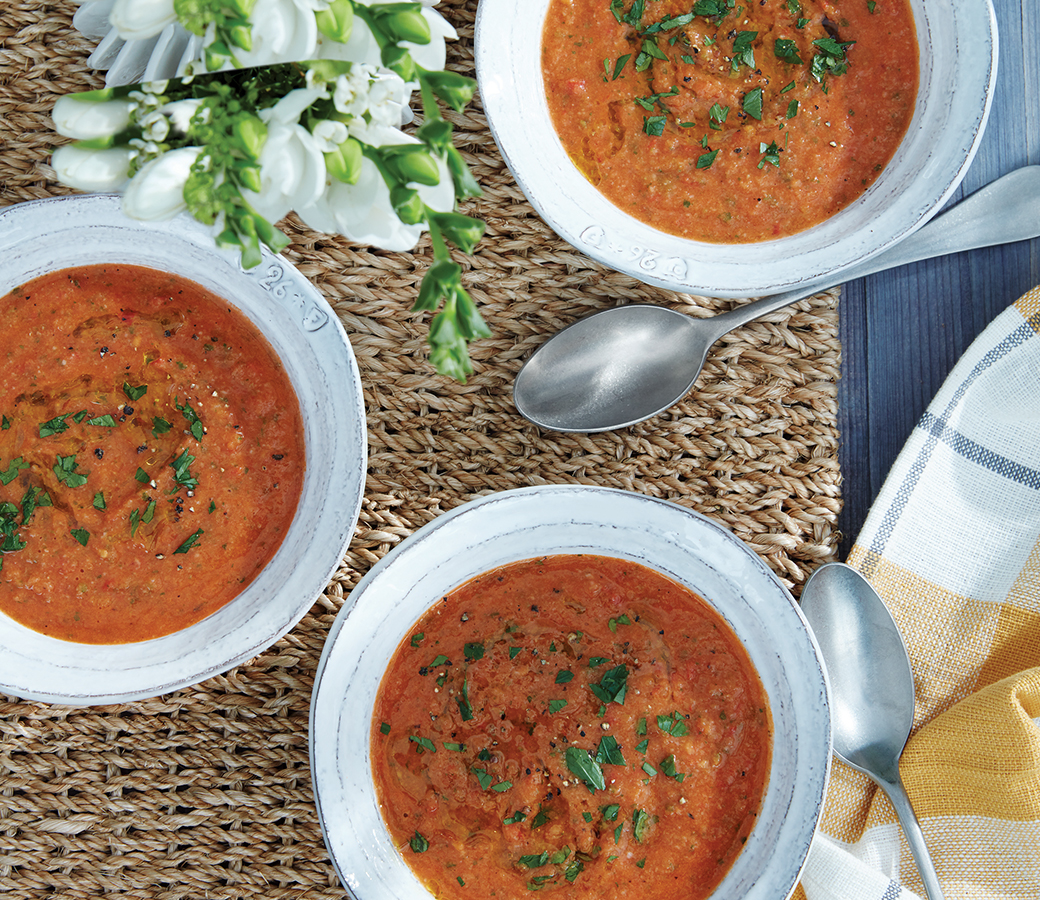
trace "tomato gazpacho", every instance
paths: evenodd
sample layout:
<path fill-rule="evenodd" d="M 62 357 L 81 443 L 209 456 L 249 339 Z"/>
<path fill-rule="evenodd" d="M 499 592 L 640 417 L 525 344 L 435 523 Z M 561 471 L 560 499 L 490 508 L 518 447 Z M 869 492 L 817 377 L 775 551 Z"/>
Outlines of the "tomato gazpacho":
<path fill-rule="evenodd" d="M 544 24 L 542 52 L 543 79 L 551 118 L 566 152 L 583 175 L 620 209 L 664 232 L 712 243 L 744 243 L 768 240 L 800 232 L 832 216 L 865 192 L 892 158 L 912 119 L 918 84 L 918 47 L 910 0 L 551 0 Z"/>
<path fill-rule="evenodd" d="M 244 314 L 199 285 L 176 275 L 132 265 L 94 265 L 48 273 L 9 292 L 0 304 L 0 610 L 30 628 L 60 639 L 84 643 L 125 643 L 154 638 L 185 628 L 228 603 L 255 578 L 282 542 L 298 505 L 305 465 L 302 417 L 291 381 L 268 341 Z"/>
<path fill-rule="evenodd" d="M 752 830 L 768 779 L 771 754 L 771 720 L 764 688 L 742 644 L 719 614 L 691 590 L 647 567 L 617 558 L 562 554 L 506 565 L 467 582 L 434 604 L 398 647 L 379 686 L 371 730 L 372 766 L 379 805 L 392 838 L 419 879 L 439 898 L 492 897 L 504 900 L 560 890 L 571 898 L 705 898 L 725 875 Z"/>

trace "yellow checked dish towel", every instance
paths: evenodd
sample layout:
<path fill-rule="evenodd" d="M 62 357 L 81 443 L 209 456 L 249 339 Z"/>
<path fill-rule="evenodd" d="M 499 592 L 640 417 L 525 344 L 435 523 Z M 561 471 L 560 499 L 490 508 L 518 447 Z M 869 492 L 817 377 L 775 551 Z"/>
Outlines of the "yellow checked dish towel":
<path fill-rule="evenodd" d="M 1034 289 L 994 320 L 968 349 L 926 411 L 891 470 L 847 561 L 868 577 L 894 615 L 909 650 L 917 695 L 914 729 L 901 762 L 901 774 L 933 857 L 946 900 L 1023 900 L 1040 897 L 1040 427 L 1040 288 Z M 925 891 L 890 803 L 867 777 L 834 760 L 822 821 L 795 896 L 815 900 L 910 900 Z"/>

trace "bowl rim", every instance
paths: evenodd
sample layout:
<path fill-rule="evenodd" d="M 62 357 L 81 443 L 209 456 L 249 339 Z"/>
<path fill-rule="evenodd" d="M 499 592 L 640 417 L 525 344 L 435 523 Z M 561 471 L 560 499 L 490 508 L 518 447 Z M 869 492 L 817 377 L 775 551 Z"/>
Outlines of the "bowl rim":
<path fill-rule="evenodd" d="M 595 261 L 651 285 L 678 292 L 739 299 L 799 289 L 807 295 L 840 283 L 842 272 L 897 244 L 938 213 L 960 184 L 977 151 L 990 112 L 997 74 L 998 36 L 993 0 L 912 0 L 921 51 L 921 83 L 914 117 L 895 158 L 863 196 L 826 221 L 805 231 L 778 240 L 744 244 L 716 244 L 686 240 L 655 229 L 621 211 L 596 190 L 569 160 L 549 119 L 540 68 L 541 26 L 549 0 L 481 0 L 475 22 L 475 57 L 478 85 L 489 127 L 506 164 L 534 209 L 558 235 Z M 913 165 L 896 162 L 910 149 L 920 158 Z M 932 43 L 953 47 L 953 53 L 931 54 Z M 921 94 L 926 86 L 933 101 L 926 111 Z"/>
<path fill-rule="evenodd" d="M 185 213 L 166 221 L 137 221 L 124 215 L 118 194 L 74 194 L 25 202 L 0 210 L 0 295 L 45 272 L 94 263 L 123 263 L 163 269 L 193 280 L 245 314 L 267 339 L 289 375 L 303 414 L 307 463 L 303 489 L 292 524 L 271 561 L 254 581 L 231 602 L 188 628 L 151 640 L 116 645 L 69 642 L 39 634 L 0 612 L 0 691 L 25 699 L 71 706 L 99 705 L 153 698 L 224 672 L 267 649 L 296 625 L 328 584 L 351 540 L 361 508 L 367 458 L 367 435 L 360 373 L 343 325 L 321 293 L 285 259 L 264 249 L 259 266 L 243 269 L 238 252 L 216 248 L 212 231 Z"/>
<path fill-rule="evenodd" d="M 359 900 L 431 896 L 392 847 L 375 798 L 368 743 L 374 699 L 386 662 L 425 609 L 445 592 L 493 566 L 546 553 L 586 552 L 625 558 L 653 567 L 704 596 L 703 590 L 661 562 L 659 546 L 708 547 L 722 555 L 714 565 L 737 562 L 741 572 L 728 577 L 759 606 L 752 616 L 769 616 L 769 631 L 748 649 L 761 675 L 763 659 L 771 672 L 780 671 L 790 659 L 796 662 L 778 687 L 766 685 L 776 730 L 779 711 L 786 728 L 796 728 L 782 753 L 774 740 L 771 774 L 762 809 L 777 812 L 778 822 L 756 825 L 746 847 L 711 897 L 774 900 L 787 897 L 797 884 L 820 819 L 832 756 L 829 688 L 820 650 L 794 598 L 759 556 L 718 522 L 671 501 L 608 487 L 553 484 L 511 489 L 479 497 L 443 514 L 409 536 L 375 564 L 357 585 L 333 622 L 316 670 L 310 710 L 309 751 L 316 809 L 326 846 L 342 884 Z M 751 873 L 740 868 L 751 848 L 769 855 L 769 871 Z M 633 528 L 643 528 L 645 548 L 620 543 L 633 537 Z M 473 559 L 492 543 L 495 562 Z M 799 820 L 786 819 L 783 812 L 792 807 L 803 813 Z M 792 638 L 766 648 L 774 634 Z M 648 546 L 657 563 L 642 557 Z M 788 775 L 781 764 L 793 761 Z M 729 614 L 711 603 L 730 623 Z"/>

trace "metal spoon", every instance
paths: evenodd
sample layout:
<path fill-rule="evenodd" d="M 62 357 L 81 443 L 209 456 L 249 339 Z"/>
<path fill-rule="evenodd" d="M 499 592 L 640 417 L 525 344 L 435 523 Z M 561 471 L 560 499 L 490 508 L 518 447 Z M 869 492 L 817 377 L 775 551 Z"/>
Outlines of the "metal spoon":
<path fill-rule="evenodd" d="M 803 586 L 800 604 L 821 649 L 830 683 L 835 754 L 847 764 L 871 777 L 886 793 L 904 829 L 929 900 L 942 900 L 942 891 L 920 827 L 900 778 L 898 763 L 911 729 L 914 712 L 914 683 L 907 651 L 893 618 L 873 587 L 857 570 L 840 562 L 822 565 Z"/>
<path fill-rule="evenodd" d="M 807 297 L 826 286 L 818 284 L 813 289 L 799 288 L 752 302 L 713 317 L 696 319 L 664 307 L 645 304 L 624 305 L 603 310 L 568 326 L 537 349 L 516 376 L 513 392 L 515 406 L 523 416 L 544 429 L 565 432 L 597 432 L 622 428 L 656 415 L 676 403 L 692 388 L 704 364 L 710 346 L 731 330 Z M 998 179 L 940 215 L 889 250 L 839 274 L 843 282 L 916 261 L 975 248 L 1040 237 L 1040 166 L 1027 166 Z"/>

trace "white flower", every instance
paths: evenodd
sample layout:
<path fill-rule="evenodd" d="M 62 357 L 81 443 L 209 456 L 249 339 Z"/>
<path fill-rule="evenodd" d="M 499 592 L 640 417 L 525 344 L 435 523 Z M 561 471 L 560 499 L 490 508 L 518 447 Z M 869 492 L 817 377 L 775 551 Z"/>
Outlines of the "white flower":
<path fill-rule="evenodd" d="M 331 0 L 295 0 L 296 4 L 302 9 L 307 9 L 316 12 L 327 11 L 331 5 Z"/>
<path fill-rule="evenodd" d="M 391 71 L 362 64 L 353 66 L 352 71 L 337 78 L 333 95 L 333 102 L 338 112 L 354 118 L 348 125 L 351 135 L 368 143 L 376 143 L 367 136 L 372 128 L 380 129 L 387 126 L 396 127 L 403 123 L 411 89 L 400 77 Z"/>
<path fill-rule="evenodd" d="M 67 144 L 55 150 L 50 161 L 60 182 L 71 187 L 90 192 L 108 192 L 120 190 L 128 181 L 129 168 L 135 155 L 134 151 L 128 148 L 86 149 Z"/>
<path fill-rule="evenodd" d="M 172 218 L 187 206 L 183 193 L 192 165 L 203 149 L 198 147 L 185 147 L 166 152 L 144 165 L 131 180 L 123 193 L 122 206 L 125 213 L 132 218 L 144 220 L 163 220 Z"/>
<path fill-rule="evenodd" d="M 76 95 L 64 95 L 57 100 L 52 111 L 52 119 L 59 134 L 79 140 L 87 140 L 113 136 L 124 130 L 129 124 L 131 114 L 135 106 L 133 102 L 125 100 L 93 101 L 77 99 Z"/>
<path fill-rule="evenodd" d="M 258 0 L 250 16 L 252 45 L 251 50 L 233 49 L 237 63 L 229 61 L 226 68 L 249 67 L 285 62 L 293 62 L 316 58 L 316 51 L 318 44 L 318 29 L 313 8 L 301 7 L 296 0 Z"/>
<path fill-rule="evenodd" d="M 139 123 L 142 129 L 142 135 L 147 141 L 161 142 L 168 136 L 170 128 L 169 120 L 164 116 L 160 110 L 154 110 L 140 119 Z"/>
<path fill-rule="evenodd" d="M 179 133 L 186 134 L 192 118 L 203 103 L 202 99 L 189 98 L 183 100 L 167 103 L 158 110 L 169 118 L 171 126 Z"/>
<path fill-rule="evenodd" d="M 323 153 L 333 152 L 348 138 L 349 134 L 345 124 L 336 120 L 323 119 L 315 123 L 311 129 L 311 133 L 319 149 Z"/>
<path fill-rule="evenodd" d="M 123 40 L 145 39 L 158 35 L 166 26 L 178 21 L 174 6 L 174 0 L 116 0 L 109 16 L 110 22 Z"/>
<path fill-rule="evenodd" d="M 291 210 L 306 207 L 316 202 L 325 186 L 326 168 L 322 151 L 312 135 L 301 125 L 272 121 L 259 159 L 261 188 L 258 193 L 244 189 L 241 194 L 254 209 L 270 222 L 277 222 Z"/>
<path fill-rule="evenodd" d="M 276 121 L 286 124 L 298 122 L 301 115 L 315 102 L 328 96 L 328 90 L 323 86 L 309 88 L 302 88 L 294 89 L 284 96 L 271 108 L 261 111 L 260 116 L 265 122 Z"/>
<path fill-rule="evenodd" d="M 405 225 L 397 216 L 390 201 L 389 189 L 374 162 L 365 156 L 362 161 L 360 179 L 352 186 L 327 176 L 325 190 L 316 203 L 309 207 L 295 209 L 308 226 L 320 231 L 341 233 L 352 241 L 374 245 L 390 251 L 401 252 L 414 248 L 424 229 L 423 224 Z M 447 165 L 438 159 L 441 176 L 439 184 L 432 186 L 414 184 L 408 185 L 417 189 L 425 204 L 434 210 L 447 212 L 454 209 L 454 187 Z M 421 143 L 416 139 L 393 129 L 383 129 L 381 144 Z"/>

